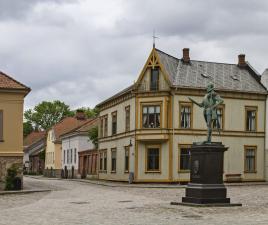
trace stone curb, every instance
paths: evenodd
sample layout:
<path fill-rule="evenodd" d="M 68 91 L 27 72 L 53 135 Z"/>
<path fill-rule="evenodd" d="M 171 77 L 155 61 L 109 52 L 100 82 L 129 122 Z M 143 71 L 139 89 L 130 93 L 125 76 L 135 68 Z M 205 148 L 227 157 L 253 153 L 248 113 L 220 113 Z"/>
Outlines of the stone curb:
<path fill-rule="evenodd" d="M 27 175 L 23 175 L 24 177 L 28 177 L 33 179 L 42 180 L 63 180 L 60 178 L 55 178 L 40 176 L 35 176 Z"/>
<path fill-rule="evenodd" d="M 50 192 L 53 190 L 47 189 L 38 189 L 36 190 L 29 190 L 13 191 L 0 191 L 0 195 L 5 195 L 20 194 L 28 194 L 33 193 L 46 192 Z"/>
<path fill-rule="evenodd" d="M 187 186 L 185 185 L 178 185 L 174 186 L 162 185 L 164 186 L 158 185 L 153 186 L 151 185 L 133 184 L 118 184 L 102 182 L 94 181 L 90 180 L 74 179 L 68 179 L 68 180 L 76 182 L 84 183 L 88 183 L 96 185 L 104 186 L 109 187 L 117 187 L 134 188 L 165 188 L 169 189 L 180 188 L 184 188 Z"/>
<path fill-rule="evenodd" d="M 169 189 L 180 188 L 184 188 L 188 185 L 158 185 L 152 186 L 152 185 L 134 184 L 118 184 L 106 182 L 96 181 L 91 180 L 75 179 L 68 179 L 68 180 L 77 182 L 94 184 L 97 185 L 111 187 L 118 187 L 137 188 L 165 188 Z M 223 184 L 227 187 L 236 187 L 249 186 L 253 186 L 268 185 L 268 182 L 262 182 L 254 183 L 256 182 L 252 182 L 248 183 L 225 183 Z"/>
<path fill-rule="evenodd" d="M 137 188 L 164 188 L 169 189 L 180 188 L 184 188 L 188 185 L 181 185 L 177 184 L 171 185 L 173 184 L 167 185 L 154 185 L 134 184 L 125 184 L 113 182 L 105 181 L 106 182 L 96 180 L 82 179 L 70 179 L 54 178 L 50 178 L 42 176 L 33 176 L 23 175 L 34 179 L 43 180 L 66 180 L 84 183 L 88 183 L 102 186 L 111 187 L 118 187 Z M 227 187 L 234 187 L 251 186 L 268 185 L 268 182 L 243 182 L 239 183 L 225 183 L 223 184 Z"/>

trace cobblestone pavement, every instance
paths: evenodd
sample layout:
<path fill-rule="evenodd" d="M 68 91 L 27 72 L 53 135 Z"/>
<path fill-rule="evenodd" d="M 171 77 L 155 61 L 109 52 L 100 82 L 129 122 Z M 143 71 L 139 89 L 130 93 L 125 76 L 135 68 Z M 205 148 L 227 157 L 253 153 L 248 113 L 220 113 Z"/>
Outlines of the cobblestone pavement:
<path fill-rule="evenodd" d="M 268 185 L 248 186 L 240 186 L 228 187 L 228 195 L 234 203 L 242 203 L 244 207 L 195 208 L 180 206 L 171 206 L 169 201 L 179 201 L 184 194 L 184 189 L 166 189 L 156 188 L 150 189 L 118 187 L 107 187 L 91 184 L 73 181 L 59 180 L 38 180 L 30 178 L 25 178 L 24 180 L 26 187 L 39 187 L 45 189 L 49 188 L 54 190 L 48 193 L 37 193 L 22 195 L 12 195 L 0 196 L 0 225 L 22 225 L 26 224 L 43 225 L 56 225 L 83 224 L 98 225 L 102 224 L 127 225 L 131 224 L 136 225 L 142 224 L 147 225 L 155 224 L 190 225 L 226 225 L 242 224 L 247 225 L 268 224 Z"/>

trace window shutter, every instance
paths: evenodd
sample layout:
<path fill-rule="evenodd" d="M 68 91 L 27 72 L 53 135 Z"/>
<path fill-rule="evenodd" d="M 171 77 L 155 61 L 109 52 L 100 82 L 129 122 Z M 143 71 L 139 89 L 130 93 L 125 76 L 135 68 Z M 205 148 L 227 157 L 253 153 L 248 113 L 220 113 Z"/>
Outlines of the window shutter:
<path fill-rule="evenodd" d="M 0 141 L 3 141 L 3 110 L 0 110 Z"/>

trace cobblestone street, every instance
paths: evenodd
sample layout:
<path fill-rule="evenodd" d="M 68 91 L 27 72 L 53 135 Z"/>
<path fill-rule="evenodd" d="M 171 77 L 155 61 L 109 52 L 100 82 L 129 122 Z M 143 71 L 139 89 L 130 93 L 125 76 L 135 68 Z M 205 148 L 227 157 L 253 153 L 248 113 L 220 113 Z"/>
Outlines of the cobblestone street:
<path fill-rule="evenodd" d="M 21 195 L 8 195 L 0 196 L 0 225 L 7 225 L 42 224 L 50 225 L 63 224 L 61 225 L 76 224 L 116 224 L 124 225 L 129 224 L 142 224 L 146 225 L 153 224 L 190 224 L 195 225 L 202 224 L 206 225 L 211 224 L 226 224 L 230 225 L 237 224 L 249 225 L 262 224 L 268 225 L 268 185 L 244 186 L 234 186 L 228 187 L 228 195 L 231 199 L 233 203 L 242 203 L 244 207 L 194 208 L 179 206 L 171 206 L 169 201 L 179 201 L 184 194 L 184 188 L 174 188 L 170 189 L 164 188 L 138 188 L 116 187 L 107 187 L 86 183 L 82 183 L 74 181 L 58 180 L 48 180 L 44 179 L 38 180 L 28 177 L 24 179 L 26 188 L 33 187 L 38 188 L 52 189 L 52 192 L 42 193 L 36 193 Z"/>

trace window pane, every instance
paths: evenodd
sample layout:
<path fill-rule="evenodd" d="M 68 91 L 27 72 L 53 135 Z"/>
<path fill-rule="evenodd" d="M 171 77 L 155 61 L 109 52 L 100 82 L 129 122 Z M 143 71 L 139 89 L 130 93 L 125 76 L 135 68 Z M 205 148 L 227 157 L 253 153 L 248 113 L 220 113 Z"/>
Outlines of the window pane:
<path fill-rule="evenodd" d="M 254 110 L 248 110 L 247 113 L 247 130 L 250 131 L 255 131 L 256 129 L 256 111 Z"/>
<path fill-rule="evenodd" d="M 153 114 L 149 114 L 149 126 L 150 128 L 154 128 L 155 126 L 155 115 Z"/>
<path fill-rule="evenodd" d="M 147 113 L 148 108 L 147 107 L 143 107 L 143 113 Z"/>
<path fill-rule="evenodd" d="M 129 149 L 128 146 L 125 150 L 125 171 L 129 171 Z"/>
<path fill-rule="evenodd" d="M 160 127 L 160 106 L 145 106 L 147 107 L 143 107 L 143 119 L 142 117 L 143 127 L 146 128 L 155 128 Z M 148 113 L 145 113 L 146 112 Z"/>
<path fill-rule="evenodd" d="M 112 161 L 112 166 L 111 170 L 114 171 L 116 171 L 116 152 L 117 151 L 113 150 L 111 155 Z"/>
<path fill-rule="evenodd" d="M 245 170 L 248 172 L 255 172 L 255 149 L 247 149 L 246 152 L 246 157 L 245 161 L 246 165 L 245 166 Z"/>
<path fill-rule="evenodd" d="M 107 168 L 107 154 L 108 153 L 104 152 L 104 169 L 106 172 Z"/>
<path fill-rule="evenodd" d="M 159 149 L 157 148 L 151 148 L 146 151 L 148 151 L 147 154 L 147 168 L 148 172 L 150 170 L 159 170 L 160 166 L 159 168 Z"/>
<path fill-rule="evenodd" d="M 183 147 L 180 151 L 180 169 L 183 170 L 189 170 L 190 168 L 190 149 L 184 148 Z"/>
<path fill-rule="evenodd" d="M 187 106 L 182 106 L 181 109 L 181 128 L 190 128 L 191 126 L 191 107 Z"/>
<path fill-rule="evenodd" d="M 153 114 L 155 111 L 155 107 L 149 107 L 149 114 Z"/>
<path fill-rule="evenodd" d="M 213 128 L 216 129 L 223 129 L 223 125 L 222 127 L 223 121 L 223 110 L 222 108 L 218 108 L 216 111 L 217 115 L 217 120 L 213 121 Z"/>
<path fill-rule="evenodd" d="M 153 69 L 151 71 L 151 79 L 150 86 L 150 90 L 158 90 L 158 86 L 159 74 L 159 69 L 157 68 Z"/>

